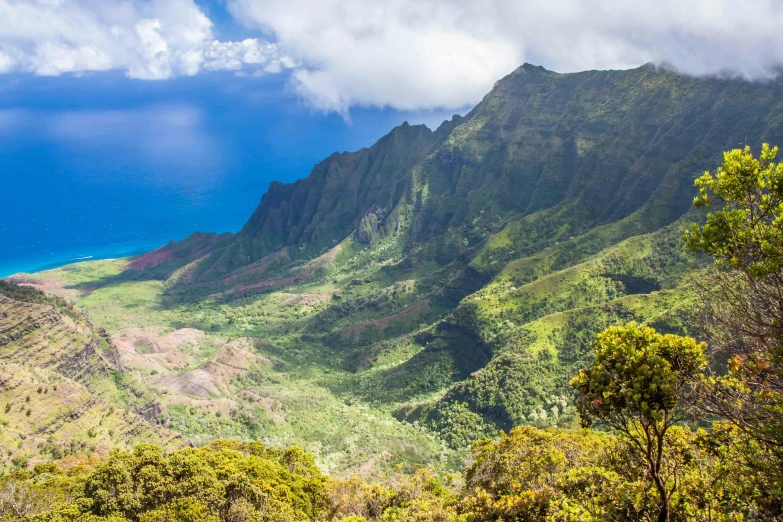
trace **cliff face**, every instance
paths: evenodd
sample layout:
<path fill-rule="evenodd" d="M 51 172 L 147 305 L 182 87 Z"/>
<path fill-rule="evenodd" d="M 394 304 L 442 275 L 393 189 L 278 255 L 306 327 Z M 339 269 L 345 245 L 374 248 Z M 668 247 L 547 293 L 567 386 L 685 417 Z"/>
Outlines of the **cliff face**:
<path fill-rule="evenodd" d="M 4 427 L 0 435 L 0 469 L 7 470 L 12 467 L 29 466 L 68 455 L 88 454 L 107 455 L 112 448 L 129 449 L 138 444 L 145 443 L 159 444 L 171 450 L 186 446 L 189 442 L 181 436 L 144 419 L 103 399 L 78 382 L 43 368 L 9 362 L 4 359 L 0 361 L 0 394 L 3 398 L 5 409 L 3 415 Z"/>
<path fill-rule="evenodd" d="M 56 307 L 51 305 L 16 301 L 0 295 L 0 347 L 3 360 L 33 365 L 52 370 L 74 379 L 90 379 L 96 376 L 108 376 L 110 372 L 120 369 L 118 352 L 110 342 L 104 332 L 90 327 L 86 320 L 63 315 Z"/>
<path fill-rule="evenodd" d="M 448 122 L 435 132 L 422 125 L 411 126 L 406 123 L 389 133 L 372 146 L 352 153 L 336 153 L 318 164 L 307 178 L 288 184 L 273 182 L 263 196 L 259 206 L 228 247 L 219 250 L 198 266 L 197 272 L 208 277 L 220 275 L 258 260 L 271 253 L 285 247 L 297 246 L 311 253 L 333 246 L 356 230 L 363 216 L 375 207 L 391 211 L 410 193 L 410 171 L 418 164 L 446 137 L 453 124 Z"/>
<path fill-rule="evenodd" d="M 214 279 L 288 246 L 293 259 L 315 255 L 353 234 L 366 244 L 376 233 L 405 233 L 408 245 L 437 241 L 433 251 L 440 263 L 448 262 L 512 220 L 539 213 L 530 249 L 540 248 L 556 236 L 580 234 L 601 223 L 618 221 L 645 207 L 651 230 L 675 220 L 691 206 L 693 173 L 715 167 L 722 151 L 735 145 L 783 141 L 781 128 L 783 89 L 780 83 L 751 83 L 735 80 L 692 78 L 648 65 L 630 71 L 593 71 L 571 74 L 559 74 L 526 64 L 504 79 L 464 118 L 456 117 L 433 132 L 423 126 L 400 125 L 371 147 L 352 153 L 335 154 L 318 164 L 308 177 L 291 184 L 272 183 L 248 222 L 225 248 L 220 245 L 195 268 L 189 281 Z M 458 231 L 458 243 L 449 238 L 449 231 Z"/>
<path fill-rule="evenodd" d="M 691 207 L 693 174 L 716 166 L 724 150 L 744 144 L 758 145 L 763 141 L 777 142 L 783 139 L 781 98 L 783 91 L 780 83 L 752 83 L 728 80 L 690 78 L 650 66 L 628 71 L 594 71 L 572 74 L 558 74 L 527 64 L 499 82 L 487 96 L 419 167 L 429 195 L 417 215 L 416 239 L 441 235 L 445 229 L 458 227 L 475 240 L 507 221 L 538 213 L 536 239 L 543 242 L 555 235 L 577 235 L 601 223 L 618 221 L 648 205 L 653 207 L 654 228 L 673 221 Z"/>

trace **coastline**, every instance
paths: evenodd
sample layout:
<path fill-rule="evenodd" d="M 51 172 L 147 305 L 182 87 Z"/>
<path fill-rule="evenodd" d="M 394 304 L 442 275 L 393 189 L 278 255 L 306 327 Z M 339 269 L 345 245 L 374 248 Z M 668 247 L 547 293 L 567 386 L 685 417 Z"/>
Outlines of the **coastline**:
<path fill-rule="evenodd" d="M 59 252 L 6 260 L 0 259 L 0 279 L 23 273 L 31 274 L 62 267 L 67 265 L 86 262 L 137 256 L 164 245 L 169 241 L 156 239 L 150 241 L 81 248 L 77 250 Z"/>

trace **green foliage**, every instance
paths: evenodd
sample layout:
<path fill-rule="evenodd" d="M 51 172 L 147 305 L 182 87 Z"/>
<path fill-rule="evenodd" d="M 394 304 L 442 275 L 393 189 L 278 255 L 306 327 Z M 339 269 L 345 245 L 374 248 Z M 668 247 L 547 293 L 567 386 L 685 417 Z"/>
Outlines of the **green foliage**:
<path fill-rule="evenodd" d="M 465 471 L 465 488 L 467 493 L 461 502 L 461 509 L 473 515 L 477 521 L 502 520 L 544 520 L 554 509 L 559 495 L 557 479 L 568 473 L 574 473 L 594 467 L 601 454 L 601 448 L 610 443 L 610 438 L 586 432 L 574 433 L 550 429 L 544 430 L 528 427 L 520 427 L 512 430 L 508 435 L 502 434 L 498 441 L 486 440 L 477 442 L 473 447 L 473 464 Z M 597 484 L 599 491 L 604 489 Z"/>
<path fill-rule="evenodd" d="M 454 478 L 450 476 L 442 477 L 430 469 L 423 469 L 410 476 L 397 476 L 392 481 L 371 484 L 357 477 L 342 479 L 330 480 L 325 487 L 323 520 L 348 522 L 371 521 L 394 522 L 465 522 L 469 519 L 456 513 L 457 497 L 447 484 Z"/>
<path fill-rule="evenodd" d="M 64 341 L 41 353 L 13 340 L 2 353 L 46 354 L 28 362 L 33 374 L 59 354 L 69 356 L 55 371 L 79 370 L 74 379 L 119 409 L 82 416 L 90 426 L 67 442 L 48 440 L 32 452 L 15 440 L 19 421 L 52 425 L 57 386 L 45 401 L 36 373 L 28 418 L 20 394 L 1 419 L 15 436 L 0 435 L 19 469 L 41 459 L 94 450 L 120 433 L 141 437 L 170 433 L 120 409 L 126 407 L 187 436 L 197 446 L 225 437 L 260 440 L 274 448 L 296 443 L 314 452 L 272 450 L 257 443 L 222 442 L 167 453 L 149 445 L 116 452 L 85 475 L 58 468 L 16 472 L 14 492 L 48 520 L 118 521 L 401 520 L 646 520 L 660 515 L 662 502 L 670 520 L 762 519 L 780 509 L 780 380 L 779 318 L 765 308 L 757 342 L 742 337 L 744 353 L 727 353 L 729 376 L 706 379 L 709 412 L 730 420 L 698 434 L 683 427 L 682 397 L 703 365 L 702 346 L 689 338 L 658 334 L 642 322 L 668 334 L 690 334 L 694 326 L 692 276 L 703 277 L 703 261 L 680 241 L 690 202 L 692 173 L 712 167 L 724 144 L 745 138 L 756 144 L 776 130 L 780 115 L 778 86 L 691 78 L 648 67 L 626 72 L 562 75 L 526 65 L 505 79 L 466 118 L 456 118 L 435 132 L 403 124 L 368 150 L 328 157 L 306 180 L 291 185 L 273 184 L 245 228 L 237 236 L 195 236 L 135 259 L 79 264 L 35 276 L 80 306 L 21 287 L 0 287 L 0 292 L 27 303 L 51 304 L 76 320 L 89 344 Z M 721 207 L 688 234 L 690 248 L 716 255 L 745 278 L 727 287 L 754 298 L 773 286 L 781 265 L 780 168 L 772 163 L 775 150 L 765 146 L 758 161 L 746 151 L 729 152 L 718 175 L 702 177 L 696 205 Z M 207 338 L 164 354 L 165 344 L 136 338 L 123 346 L 141 368 L 97 364 L 119 357 L 109 341 L 136 333 L 162 338 L 182 328 L 197 329 Z M 462 482 L 427 466 L 453 463 L 470 441 L 494 437 L 501 428 L 510 433 L 477 443 Z M 575 400 L 580 412 L 617 435 L 567 431 L 575 422 Z M 370 474 L 374 479 L 324 479 L 313 464 L 329 472 Z M 79 308 L 111 332 L 90 328 Z M 73 382 L 56 379 L 65 393 Z M 569 376 L 583 370 L 569 389 Z M 71 408 L 55 417 L 70 419 Z"/>
<path fill-rule="evenodd" d="M 558 521 L 652 520 L 658 516 L 657 500 L 650 477 L 640 473 L 634 457 L 635 450 L 623 438 L 586 430 L 574 432 L 549 428 L 544 430 L 528 427 L 518 427 L 498 439 L 477 442 L 473 447 L 473 462 L 464 470 L 465 484 L 459 496 L 459 511 L 474 521 Z M 731 462 L 704 449 L 700 444 L 698 436 L 689 430 L 677 427 L 668 433 L 666 459 L 676 458 L 680 460 L 676 478 L 683 484 L 671 500 L 671 520 L 683 521 L 710 520 L 743 520 L 745 515 L 755 516 L 757 507 L 742 495 L 750 492 L 735 477 L 725 473 Z"/>
<path fill-rule="evenodd" d="M 164 457 L 160 448 L 152 445 L 138 445 L 132 453 L 115 451 L 91 473 L 79 481 L 78 494 L 74 500 L 54 507 L 50 512 L 35 519 L 44 522 L 57 521 L 71 517 L 76 520 L 125 520 L 137 522 L 168 520 L 179 522 L 254 520 L 283 522 L 312 519 L 320 508 L 321 495 L 326 480 L 315 465 L 312 455 L 293 447 L 281 451 L 268 448 L 259 443 L 220 441 L 200 449 L 182 449 Z"/>
<path fill-rule="evenodd" d="M 41 291 L 31 287 L 17 284 L 4 280 L 0 279 L 0 294 L 13 300 L 28 303 L 46 304 L 52 306 L 71 318 L 78 322 L 83 322 L 84 318 L 73 305 L 61 297 L 54 295 L 47 294 Z"/>
<path fill-rule="evenodd" d="M 721 366 L 715 365 L 711 374 L 702 380 L 697 406 L 706 414 L 718 416 L 738 428 L 734 449 L 739 462 L 743 462 L 769 511 L 774 512 L 783 509 L 783 367 L 783 323 L 780 318 L 783 307 L 783 165 L 773 162 L 779 149 L 764 143 L 757 159 L 748 147 L 725 152 L 722 165 L 714 174 L 707 172 L 695 182 L 701 193 L 695 200 L 696 206 L 714 210 L 708 213 L 703 227 L 694 224 L 684 239 L 692 250 L 707 252 L 714 257 L 716 266 L 700 287 L 702 332 L 710 341 L 719 364 L 725 364 L 728 372 L 724 374 Z"/>
<path fill-rule="evenodd" d="M 570 383 L 579 393 L 578 409 L 587 422 L 592 415 L 620 429 L 625 429 L 629 422 L 655 424 L 663 422 L 674 414 L 682 399 L 686 389 L 706 364 L 703 352 L 707 345 L 697 343 L 694 339 L 671 334 L 661 335 L 652 328 L 634 323 L 623 326 L 611 327 L 599 334 L 593 344 L 595 359 L 591 367 L 580 372 Z"/>
<path fill-rule="evenodd" d="M 706 172 L 694 183 L 701 193 L 693 202 L 699 208 L 711 208 L 715 201 L 719 202 L 721 208 L 707 214 L 706 222 L 702 228 L 695 224 L 685 236 L 685 241 L 691 249 L 710 253 L 719 264 L 725 262 L 733 269 L 743 271 L 755 279 L 782 272 L 783 268 L 783 164 L 773 162 L 779 149 L 764 143 L 759 158 L 754 157 L 749 146 L 724 153 L 722 165 L 715 173 Z"/>
<path fill-rule="evenodd" d="M 573 397 L 567 378 L 592 358 L 585 340 L 607 326 L 634 319 L 671 332 L 687 329 L 688 293 L 682 281 L 700 265 L 680 243 L 678 225 L 662 230 L 689 210 L 692 173 L 712 166 L 724 144 L 748 137 L 753 144 L 764 136 L 734 125 L 737 113 L 750 128 L 771 129 L 779 110 L 767 85 L 687 77 L 647 67 L 623 72 L 561 75 L 526 65 L 502 80 L 466 118 L 455 118 L 433 132 L 421 126 L 401 125 L 368 149 L 329 157 L 297 184 L 273 184 L 244 229 L 234 236 L 196 235 L 135 259 L 76 264 L 33 277 L 46 280 L 54 292 L 66 295 L 115 337 L 140 329 L 161 328 L 161 336 L 186 327 L 208 333 L 212 350 L 200 346 L 185 354 L 157 355 L 151 343 L 136 341 L 132 349 L 165 367 L 127 369 L 134 379 L 90 384 L 90 391 L 179 432 L 198 445 L 222 437 L 259 438 L 273 445 L 299 444 L 315 452 L 320 464 L 342 472 L 362 466 L 382 444 L 394 454 L 389 463 L 432 464 L 444 458 L 436 435 L 454 447 L 522 423 L 565 426 L 574 421 Z M 227 341 L 241 337 L 261 339 L 251 351 L 268 360 L 271 369 L 241 368 L 236 377 L 212 376 L 226 387 L 195 396 L 167 383 L 191 382 L 189 373 L 215 370 L 217 350 Z M 687 115 L 696 114 L 714 130 L 700 133 Z M 198 404 L 198 415 L 184 414 L 181 404 Z M 420 423 L 414 430 L 391 416 Z M 229 409 L 215 404 L 223 399 L 237 404 Z"/>

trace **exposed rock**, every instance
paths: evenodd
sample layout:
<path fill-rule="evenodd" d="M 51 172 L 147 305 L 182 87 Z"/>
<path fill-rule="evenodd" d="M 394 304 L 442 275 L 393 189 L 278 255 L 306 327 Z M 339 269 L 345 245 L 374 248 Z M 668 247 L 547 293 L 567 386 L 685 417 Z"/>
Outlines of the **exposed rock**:
<path fill-rule="evenodd" d="M 355 234 L 356 240 L 364 244 L 371 244 L 378 235 L 385 223 L 385 214 L 383 209 L 376 204 L 374 204 L 366 215 L 362 218 Z"/>

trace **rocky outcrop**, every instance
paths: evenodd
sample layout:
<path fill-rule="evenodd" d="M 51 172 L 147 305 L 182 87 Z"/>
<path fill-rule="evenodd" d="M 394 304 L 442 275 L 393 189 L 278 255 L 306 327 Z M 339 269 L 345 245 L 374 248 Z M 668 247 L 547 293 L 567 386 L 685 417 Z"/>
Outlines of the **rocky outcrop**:
<path fill-rule="evenodd" d="M 0 469 L 6 466 L 16 454 L 29 459 L 28 466 L 76 452 L 93 452 L 98 455 L 105 455 L 112 447 L 129 449 L 140 443 L 156 443 L 171 451 L 191 444 L 187 439 L 127 410 L 113 405 L 92 393 L 84 386 L 57 373 L 37 367 L 0 361 L 0 393 L 8 407 L 4 413 L 4 425 L 0 437 Z"/>
<path fill-rule="evenodd" d="M 359 226 L 354 235 L 355 239 L 362 244 L 371 244 L 376 237 L 378 237 L 385 223 L 385 214 L 383 209 L 376 204 L 374 204 L 361 220 Z"/>
<path fill-rule="evenodd" d="M 447 135 L 451 124 L 446 124 L 434 132 L 423 125 L 410 125 L 406 122 L 393 130 L 370 147 L 354 152 L 335 153 L 317 165 L 308 177 L 289 184 L 273 182 L 263 196 L 257 209 L 227 247 L 216 251 L 200 262 L 191 281 L 195 282 L 222 277 L 238 268 L 251 264 L 284 247 L 297 245 L 296 253 L 319 253 L 333 246 L 356 231 L 367 212 L 374 204 L 387 209 L 393 209 L 411 193 L 409 172 L 438 146 Z"/>
<path fill-rule="evenodd" d="M 12 342 L 16 341 L 37 330 L 43 328 L 51 327 L 61 323 L 63 316 L 52 306 L 41 306 L 13 301 L 4 296 L 0 295 L 0 347 L 6 346 Z"/>

